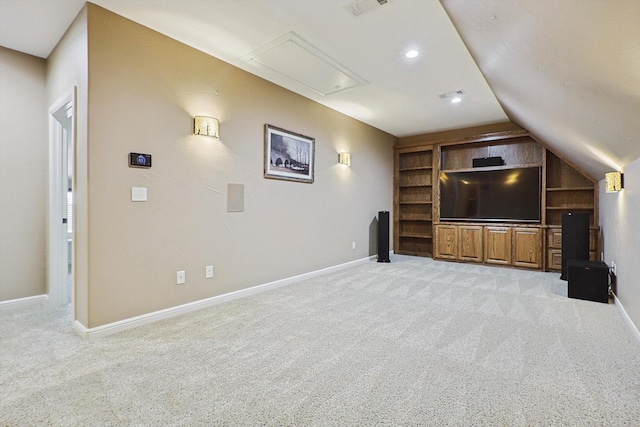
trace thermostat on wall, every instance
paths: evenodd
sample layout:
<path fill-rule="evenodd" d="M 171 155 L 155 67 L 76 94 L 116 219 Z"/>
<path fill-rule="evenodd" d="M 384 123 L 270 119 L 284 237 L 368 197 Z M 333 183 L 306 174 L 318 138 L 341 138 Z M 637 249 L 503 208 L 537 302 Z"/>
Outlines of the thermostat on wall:
<path fill-rule="evenodd" d="M 152 156 L 149 154 L 135 153 L 131 152 L 129 155 L 129 167 L 150 168 L 152 165 Z"/>

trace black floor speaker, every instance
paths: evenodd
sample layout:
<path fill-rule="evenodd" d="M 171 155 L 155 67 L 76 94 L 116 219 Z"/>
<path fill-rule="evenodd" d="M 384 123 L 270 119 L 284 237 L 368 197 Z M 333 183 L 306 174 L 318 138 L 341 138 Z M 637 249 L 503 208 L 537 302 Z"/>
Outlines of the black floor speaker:
<path fill-rule="evenodd" d="M 389 211 L 378 211 L 378 257 L 377 262 L 383 262 L 388 263 L 390 262 L 389 255 Z"/>
<path fill-rule="evenodd" d="M 567 280 L 567 263 L 571 260 L 580 260 L 589 261 L 589 213 L 577 213 L 569 212 L 562 215 L 562 265 L 561 280 Z"/>
<path fill-rule="evenodd" d="M 607 266 L 604 262 L 585 261 L 569 260 L 567 268 L 568 270 L 568 297 L 573 298 L 598 302 L 608 303 L 609 295 L 609 270 Z"/>

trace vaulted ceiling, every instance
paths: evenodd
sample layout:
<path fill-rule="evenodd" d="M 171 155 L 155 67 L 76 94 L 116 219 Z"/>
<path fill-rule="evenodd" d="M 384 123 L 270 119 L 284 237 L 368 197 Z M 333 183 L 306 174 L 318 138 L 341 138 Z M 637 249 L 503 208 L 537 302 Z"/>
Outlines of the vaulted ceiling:
<path fill-rule="evenodd" d="M 598 179 L 608 170 L 619 170 L 640 155 L 640 0 L 387 0 L 295 0 L 94 0 L 96 4 L 398 137 L 511 121 L 531 131 L 539 139 Z M 82 6 L 84 0 L 0 0 L 0 45 L 46 59 Z M 462 91 L 462 102 L 451 103 L 452 93 Z M 412 48 L 420 54 L 411 60 L 403 55 Z"/>

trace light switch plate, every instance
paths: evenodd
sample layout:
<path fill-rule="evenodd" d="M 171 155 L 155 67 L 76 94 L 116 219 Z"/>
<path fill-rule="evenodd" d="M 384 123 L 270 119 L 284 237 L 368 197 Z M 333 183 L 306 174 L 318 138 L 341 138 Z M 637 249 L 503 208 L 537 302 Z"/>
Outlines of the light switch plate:
<path fill-rule="evenodd" d="M 186 272 L 183 270 L 179 271 L 177 271 L 177 283 L 178 285 L 183 284 L 186 282 Z"/>
<path fill-rule="evenodd" d="M 145 187 L 132 187 L 131 190 L 131 200 L 134 202 L 143 202 L 147 201 L 147 188 Z"/>

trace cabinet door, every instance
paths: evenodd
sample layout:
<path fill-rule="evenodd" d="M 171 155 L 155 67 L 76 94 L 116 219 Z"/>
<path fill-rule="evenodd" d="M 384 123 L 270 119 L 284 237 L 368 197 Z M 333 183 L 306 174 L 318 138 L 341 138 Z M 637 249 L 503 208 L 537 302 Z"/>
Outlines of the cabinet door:
<path fill-rule="evenodd" d="M 438 225 L 436 228 L 436 247 L 435 254 L 436 258 L 450 259 L 454 260 L 457 259 L 457 227 L 452 225 Z"/>
<path fill-rule="evenodd" d="M 562 249 L 548 249 L 548 262 L 547 269 L 555 271 L 562 271 Z"/>
<path fill-rule="evenodd" d="M 514 228 L 514 245 L 513 265 L 519 267 L 536 268 L 538 269 L 542 267 L 542 229 L 538 228 Z"/>
<path fill-rule="evenodd" d="M 483 262 L 482 233 L 482 227 L 478 226 L 459 226 L 458 237 L 458 251 L 459 255 L 458 259 L 464 261 Z"/>
<path fill-rule="evenodd" d="M 512 229 L 507 227 L 484 227 L 484 259 L 487 264 L 511 265 L 512 243 Z"/>
<path fill-rule="evenodd" d="M 548 232 L 548 244 L 549 248 L 561 249 L 562 247 L 562 230 L 558 228 L 553 228 L 555 229 L 549 229 Z"/>

